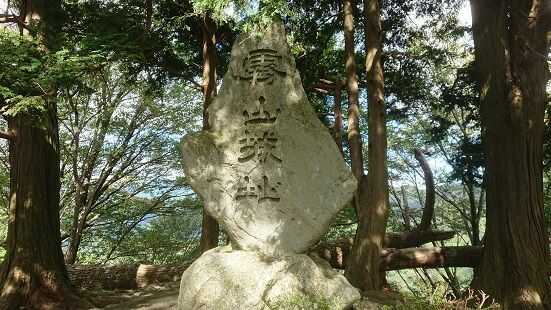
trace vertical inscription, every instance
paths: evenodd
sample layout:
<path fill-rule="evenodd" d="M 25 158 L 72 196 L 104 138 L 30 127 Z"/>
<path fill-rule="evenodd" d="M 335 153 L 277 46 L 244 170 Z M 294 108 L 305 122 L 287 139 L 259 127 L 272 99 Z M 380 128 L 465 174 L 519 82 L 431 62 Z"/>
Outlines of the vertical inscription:
<path fill-rule="evenodd" d="M 274 125 L 282 109 L 266 104 L 266 97 L 260 96 L 256 102 L 250 107 L 246 107 L 243 112 L 242 128 L 242 136 L 238 139 L 239 147 L 238 163 L 243 163 L 254 162 L 262 173 L 260 177 L 253 178 L 253 176 L 248 174 L 239 176 L 237 191 L 235 195 L 236 200 L 250 199 L 254 200 L 258 203 L 265 201 L 280 202 L 279 189 L 282 183 L 273 180 L 273 173 L 266 164 L 269 160 L 274 164 L 269 167 L 279 166 L 283 161 L 279 148 L 279 137 Z"/>

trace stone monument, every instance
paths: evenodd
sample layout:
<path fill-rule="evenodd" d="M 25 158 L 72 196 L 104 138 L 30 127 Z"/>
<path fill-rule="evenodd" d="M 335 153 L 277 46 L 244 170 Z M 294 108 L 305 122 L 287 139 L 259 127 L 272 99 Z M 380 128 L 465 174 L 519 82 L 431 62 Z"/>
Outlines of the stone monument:
<path fill-rule="evenodd" d="M 287 43 L 283 25 L 277 22 L 257 33 L 240 35 L 233 47 L 229 69 L 224 77 L 220 91 L 209 108 L 210 130 L 186 136 L 183 140 L 182 149 L 185 174 L 194 190 L 202 197 L 206 211 L 218 221 L 231 240 L 231 245 L 214 249 L 205 253 L 187 269 L 182 276 L 179 299 L 179 310 L 209 309 L 218 310 L 233 309 L 270 309 L 286 298 L 301 296 L 308 298 L 326 298 L 334 301 L 337 309 L 344 309 L 360 298 L 359 292 L 323 260 L 304 254 L 327 230 L 336 213 L 351 200 L 357 184 L 328 131 L 319 120 L 307 99 Z"/>

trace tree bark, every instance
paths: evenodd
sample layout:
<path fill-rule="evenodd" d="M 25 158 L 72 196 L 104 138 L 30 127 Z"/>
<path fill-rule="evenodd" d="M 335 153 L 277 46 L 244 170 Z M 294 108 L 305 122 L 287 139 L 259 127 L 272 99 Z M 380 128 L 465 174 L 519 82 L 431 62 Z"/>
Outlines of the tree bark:
<path fill-rule="evenodd" d="M 378 0 L 365 0 L 364 5 L 364 13 L 366 21 L 365 35 L 366 66 L 368 93 L 368 132 L 369 136 L 368 151 L 368 177 L 361 180 L 360 197 L 360 202 L 368 204 L 361 207 L 359 214 L 359 224 L 348 266 L 345 274 L 352 284 L 362 290 L 380 290 L 385 282 L 385 274 L 381 270 L 380 254 L 384 244 L 384 239 L 388 214 L 388 199 L 387 145 L 384 96 L 384 80 L 381 59 L 381 52 L 382 46 L 381 39 L 382 33 L 380 19 L 380 9 Z"/>
<path fill-rule="evenodd" d="M 334 139 L 340 152 L 344 155 L 342 140 L 342 136 L 343 120 L 341 106 L 341 91 L 342 85 L 340 81 L 336 81 L 335 85 L 334 94 L 334 104 L 333 108 L 334 116 L 334 127 L 333 129 Z"/>
<path fill-rule="evenodd" d="M 203 94 L 204 98 L 203 113 L 203 130 L 207 130 L 210 128 L 209 119 L 208 108 L 216 94 L 216 46 L 216 27 L 214 22 L 207 14 L 204 18 L 202 26 L 203 42 L 202 52 L 203 58 Z M 218 246 L 219 230 L 219 226 L 216 220 L 207 213 L 206 209 L 203 209 L 202 228 L 200 247 L 202 253 L 208 250 Z"/>
<path fill-rule="evenodd" d="M 412 232 L 398 233 L 387 233 L 385 237 L 385 248 L 399 249 L 417 247 L 430 242 L 447 240 L 452 238 L 456 233 L 452 231 L 410 231 Z M 354 242 L 353 238 L 344 238 L 328 243 L 320 243 L 309 251 L 316 254 L 335 265 L 344 266 L 345 261 L 349 258 Z"/>
<path fill-rule="evenodd" d="M 355 31 L 354 27 L 354 12 L 356 4 L 354 0 L 343 0 L 345 51 L 346 86 L 348 94 L 348 140 L 350 152 L 352 171 L 359 183 L 364 173 L 362 143 L 359 125 L 359 116 L 360 112 L 359 107 L 358 94 L 359 90 L 358 85 L 358 79 L 356 69 L 354 35 Z"/>
<path fill-rule="evenodd" d="M 134 264 L 109 266 L 105 265 L 72 265 L 67 267 L 71 283 L 76 287 L 88 289 L 102 289 L 107 290 L 130 289 L 142 288 L 152 284 L 178 281 L 181 277 L 182 273 L 190 266 L 193 261 L 175 265 L 154 265 Z"/>
<path fill-rule="evenodd" d="M 9 120 L 9 129 L 16 133 L 16 139 L 10 143 L 10 191 L 7 251 L 0 279 L 2 289 L 0 297 L 0 309 L 17 309 L 23 306 L 38 310 L 53 305 L 59 309 L 69 309 L 66 303 L 72 296 L 71 287 L 68 280 L 61 250 L 59 223 L 59 151 L 55 102 L 48 104 L 48 112 L 41 117 L 41 127 L 33 125 L 32 115 L 19 115 Z"/>
<path fill-rule="evenodd" d="M 479 264 L 483 251 L 482 247 L 466 246 L 458 247 L 411 248 L 403 249 L 386 249 L 381 252 L 382 266 L 385 270 L 396 270 L 416 268 L 432 268 L 455 267 L 474 267 Z"/>
<path fill-rule="evenodd" d="M 45 97 L 45 111 L 31 110 L 8 118 L 9 131 L 15 136 L 9 143 L 10 181 L 9 214 L 7 242 L 7 251 L 0 274 L 0 309 L 18 309 L 22 306 L 26 309 L 74 309 L 77 299 L 69 282 L 63 259 L 61 247 L 59 219 L 60 162 L 59 149 L 58 124 L 55 91 L 50 89 Z M 22 14 L 27 22 L 36 21 L 42 24 L 41 31 L 37 35 L 45 50 L 55 49 L 60 29 L 59 12 L 61 8 L 60 1 L 35 1 L 27 0 L 22 3 Z"/>
<path fill-rule="evenodd" d="M 483 140 L 486 153 L 486 192 L 487 212 L 485 248 L 481 263 L 475 274 L 472 286 L 489 294 L 502 304 L 505 309 L 551 309 L 551 283 L 545 270 L 549 265 L 548 235 L 543 212 L 543 174 L 542 169 L 543 149 L 544 111 L 546 103 L 546 84 L 548 77 L 547 56 L 549 49 L 543 11 L 550 3 L 544 0 L 516 1 L 471 1 L 476 64 L 481 85 L 481 114 L 483 129 Z"/>
<path fill-rule="evenodd" d="M 66 264 L 75 264 L 77 260 L 77 256 L 81 241 L 82 237 L 84 231 L 85 221 L 79 217 L 80 215 L 80 209 L 75 209 L 74 211 L 76 218 L 74 219 L 75 221 L 71 230 L 69 242 L 65 255 L 65 260 Z"/>
<path fill-rule="evenodd" d="M 455 267 L 475 267 L 479 264 L 483 251 L 482 247 L 466 246 L 461 247 L 444 247 L 418 248 L 418 247 L 399 249 L 393 248 L 384 248 L 380 254 L 381 263 L 380 267 L 384 270 L 395 270 L 415 268 L 432 268 Z M 348 267 L 351 244 L 348 239 L 344 239 L 331 244 L 321 245 L 311 250 L 311 253 L 317 255 L 328 262 L 333 268 L 340 269 L 345 269 Z"/>
<path fill-rule="evenodd" d="M 469 223 L 471 227 L 471 244 L 476 246 L 481 244 L 480 239 L 479 223 L 480 221 L 480 213 L 482 206 L 479 198 L 478 204 L 475 198 L 475 191 L 473 181 L 469 181 L 466 185 L 469 199 Z M 480 194 L 481 195 L 478 197 L 484 199 L 484 188 L 480 187 Z"/>

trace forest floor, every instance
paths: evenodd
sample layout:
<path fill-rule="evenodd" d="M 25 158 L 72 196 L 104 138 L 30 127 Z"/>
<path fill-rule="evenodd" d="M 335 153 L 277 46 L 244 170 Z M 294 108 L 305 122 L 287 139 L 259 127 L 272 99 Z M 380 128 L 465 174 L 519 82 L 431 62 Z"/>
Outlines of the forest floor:
<path fill-rule="evenodd" d="M 142 289 L 130 290 L 81 290 L 80 295 L 96 306 L 87 310 L 176 310 L 178 298 L 180 282 L 169 282 L 156 285 L 150 285 Z M 376 304 L 396 306 L 402 304 L 403 298 L 397 293 L 377 291 L 371 291 L 365 293 L 368 298 L 364 301 L 359 302 L 356 306 L 358 309 L 373 310 L 378 308 Z"/>
<path fill-rule="evenodd" d="M 173 282 L 160 285 L 152 285 L 143 289 L 133 290 L 84 290 L 80 292 L 81 296 L 93 303 L 97 307 L 90 309 L 119 310 L 169 310 L 177 308 L 177 302 L 179 291 L 179 282 Z"/>

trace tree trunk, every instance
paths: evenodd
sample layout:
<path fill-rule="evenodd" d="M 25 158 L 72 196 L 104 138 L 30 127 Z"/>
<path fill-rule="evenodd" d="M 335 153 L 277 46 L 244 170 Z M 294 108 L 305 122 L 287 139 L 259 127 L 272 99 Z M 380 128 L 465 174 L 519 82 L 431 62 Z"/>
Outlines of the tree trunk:
<path fill-rule="evenodd" d="M 360 201 L 368 203 L 359 210 L 359 224 L 346 275 L 353 285 L 363 290 L 380 290 L 385 282 L 385 274 L 381 270 L 380 254 L 384 245 L 389 199 L 388 195 L 387 146 L 384 97 L 384 82 L 381 58 L 381 51 L 382 47 L 381 40 L 382 33 L 381 29 L 379 0 L 365 0 L 364 5 L 364 11 L 366 22 L 366 48 L 366 69 L 367 77 L 369 113 L 368 118 L 368 132 L 369 136 L 368 153 L 368 177 L 361 180 Z"/>
<path fill-rule="evenodd" d="M 216 94 L 216 45 L 215 23 L 210 17 L 205 16 L 202 26 L 203 38 L 203 45 L 202 49 L 203 61 L 203 94 L 204 98 L 203 113 L 203 130 L 207 130 L 210 128 L 209 119 L 208 108 Z M 202 253 L 208 250 L 218 246 L 219 230 L 219 226 L 216 220 L 207 213 L 203 208 L 202 229 L 200 247 Z"/>
<path fill-rule="evenodd" d="M 466 186 L 469 199 L 469 221 L 471 228 L 472 233 L 471 242 L 472 245 L 476 246 L 480 245 L 480 235 L 479 226 L 481 205 L 477 205 L 477 200 L 476 202 L 475 196 L 474 181 L 470 180 L 469 181 Z M 480 195 L 483 196 L 484 190 L 482 187 L 480 190 Z"/>
<path fill-rule="evenodd" d="M 79 219 L 80 210 L 77 214 L 76 223 L 73 223 L 73 227 L 70 234 L 69 245 L 66 251 L 65 256 L 65 260 L 66 264 L 75 264 L 77 260 L 77 256 L 79 247 L 82 239 L 82 235 L 84 230 L 85 221 Z"/>
<path fill-rule="evenodd" d="M 360 115 L 358 96 L 358 79 L 356 71 L 354 35 L 354 12 L 356 4 L 354 0 L 345 0 L 343 3 L 344 25 L 345 49 L 346 84 L 348 95 L 348 140 L 350 152 L 352 171 L 359 183 L 364 173 L 362 148 L 362 144 L 359 125 L 359 113 Z M 358 202 L 355 207 L 358 209 Z"/>
<path fill-rule="evenodd" d="M 335 81 L 334 98 L 334 104 L 333 108 L 334 116 L 334 127 L 333 129 L 334 139 L 340 152 L 344 155 L 342 140 L 342 130 L 343 126 L 342 125 L 343 121 L 341 106 L 341 90 L 342 86 L 341 81 Z"/>
<path fill-rule="evenodd" d="M 145 30 L 148 32 L 152 31 L 151 30 L 152 23 L 153 7 L 153 0 L 145 0 Z"/>
<path fill-rule="evenodd" d="M 75 301 L 66 272 L 61 245 L 59 223 L 59 152 L 56 109 L 54 101 L 47 105 L 47 112 L 40 116 L 40 122 L 35 115 L 23 114 L 9 119 L 9 128 L 15 135 L 15 139 L 10 142 L 10 192 L 7 252 L 0 277 L 1 288 L 0 309 L 18 309 L 23 306 L 33 309 L 45 309 L 50 306 L 59 309 L 73 309 L 68 305 Z"/>
<path fill-rule="evenodd" d="M 548 1 L 541 0 L 521 1 L 502 1 L 471 1 L 476 63 L 481 84 L 481 113 L 483 129 L 483 140 L 486 153 L 486 191 L 487 213 L 485 248 L 481 263 L 473 280 L 472 287 L 484 290 L 502 304 L 505 309 L 551 309 L 551 284 L 546 271 L 549 264 L 548 236 L 543 213 L 543 174 L 542 169 L 543 149 L 544 111 L 546 103 L 546 84 L 548 76 L 547 58 L 548 46 L 544 24 L 549 17 L 544 18 L 542 11 L 549 5 Z"/>
<path fill-rule="evenodd" d="M 7 239 L 7 251 L 0 274 L 0 309 L 18 309 L 23 306 L 27 309 L 75 309 L 78 300 L 69 282 L 61 248 L 59 216 L 60 165 L 58 125 L 55 89 L 49 88 L 48 95 L 44 95 L 44 111 L 36 110 L 21 112 L 16 116 L 8 118 L 9 131 L 15 135 L 9 144 L 10 184 L 9 217 Z M 60 15 L 61 5 L 60 1 L 35 1 L 27 0 L 22 3 L 21 15 L 25 17 L 26 22 L 40 22 L 38 38 L 45 50 L 51 50 L 57 48 L 60 29 Z"/>

